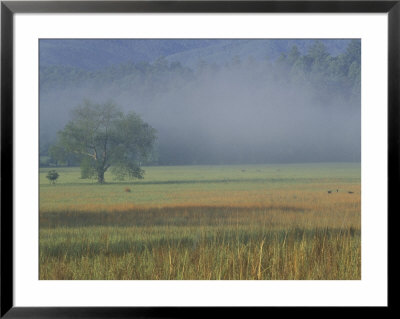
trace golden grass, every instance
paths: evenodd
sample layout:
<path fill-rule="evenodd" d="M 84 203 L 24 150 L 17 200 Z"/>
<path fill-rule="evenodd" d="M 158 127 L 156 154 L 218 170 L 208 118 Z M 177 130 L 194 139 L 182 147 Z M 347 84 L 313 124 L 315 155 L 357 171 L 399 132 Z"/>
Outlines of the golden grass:
<path fill-rule="evenodd" d="M 135 209 L 131 211 L 107 212 L 62 212 L 41 214 L 40 263 L 40 279 L 200 279 L 235 279 L 240 280 L 253 279 L 361 279 L 361 256 L 360 217 L 359 210 L 349 209 L 338 211 L 308 211 L 296 210 L 289 207 L 272 208 L 196 207 Z"/>
<path fill-rule="evenodd" d="M 178 194 L 171 194 L 166 201 L 149 202 L 145 204 L 141 203 L 136 204 L 130 201 L 126 201 L 121 203 L 114 203 L 107 201 L 105 204 L 102 200 L 96 199 L 88 202 L 84 202 L 77 200 L 72 204 L 54 206 L 54 205 L 41 206 L 40 212 L 74 210 L 89 212 L 108 211 L 126 211 L 138 209 L 142 209 L 168 207 L 207 207 L 260 208 L 278 208 L 283 205 L 289 207 L 295 207 L 299 209 L 307 210 L 332 208 L 339 209 L 350 205 L 358 205 L 360 208 L 360 185 L 350 185 L 355 194 L 350 194 L 343 192 L 328 194 L 324 189 L 319 191 L 284 190 L 280 189 L 275 190 L 233 191 L 194 191 L 189 189 Z M 51 200 L 56 203 L 59 202 L 59 197 L 71 195 L 63 193 L 56 196 L 52 196 Z"/>
<path fill-rule="evenodd" d="M 306 230 L 298 228 L 271 231 L 255 227 L 208 227 L 200 228 L 196 227 L 129 227 L 116 230 L 107 227 L 94 229 L 60 229 L 58 236 L 63 236 L 56 241 L 50 230 L 45 230 L 41 235 L 42 246 L 40 256 L 40 279 L 60 279 L 137 280 L 148 279 L 179 280 L 183 279 L 198 280 L 254 280 L 258 279 L 299 280 L 303 279 L 324 280 L 353 280 L 360 279 L 360 232 L 354 229 L 320 229 Z"/>
<path fill-rule="evenodd" d="M 304 178 L 300 181 L 274 184 L 247 181 L 231 183 L 205 183 L 160 185 L 156 184 L 130 186 L 132 192 L 125 192 L 126 185 L 87 185 L 86 192 L 80 192 L 67 185 L 41 187 L 40 220 L 40 279 L 50 280 L 54 279 L 155 280 L 303 280 L 361 280 L 361 195 L 360 183 L 351 178 L 347 181 L 342 177 L 342 185 L 325 178 L 318 181 L 314 173 L 311 182 Z M 333 189 L 329 195 L 327 189 Z M 76 194 L 72 201 L 71 194 Z M 347 190 L 355 192 L 350 195 Z"/>

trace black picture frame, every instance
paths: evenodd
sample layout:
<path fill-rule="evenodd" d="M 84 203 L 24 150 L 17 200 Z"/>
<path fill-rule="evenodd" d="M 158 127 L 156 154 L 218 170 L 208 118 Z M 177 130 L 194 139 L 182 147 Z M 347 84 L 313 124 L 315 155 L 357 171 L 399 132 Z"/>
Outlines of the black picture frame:
<path fill-rule="evenodd" d="M 115 318 L 174 318 L 181 317 L 188 318 L 208 315 L 225 316 L 231 311 L 237 315 L 252 316 L 249 311 L 265 311 L 265 307 L 254 307 L 250 309 L 243 307 L 229 310 L 224 307 L 211 308 L 173 307 L 150 308 L 144 307 L 55 307 L 33 307 L 27 308 L 14 306 L 13 297 L 13 159 L 13 18 L 15 13 L 108 13 L 131 12 L 195 13 L 230 12 L 309 13 L 388 13 L 388 135 L 388 219 L 396 213 L 399 184 L 399 159 L 400 130 L 398 124 L 400 117 L 400 1 L 365 1 L 358 1 L 1 1 L 1 282 L 1 317 L 10 318 Z M 290 307 L 291 313 L 298 315 L 309 309 L 294 307 Z M 389 309 L 392 303 L 389 296 L 388 306 L 380 309 Z M 394 225 L 388 222 L 388 234 L 392 234 L 389 227 Z"/>

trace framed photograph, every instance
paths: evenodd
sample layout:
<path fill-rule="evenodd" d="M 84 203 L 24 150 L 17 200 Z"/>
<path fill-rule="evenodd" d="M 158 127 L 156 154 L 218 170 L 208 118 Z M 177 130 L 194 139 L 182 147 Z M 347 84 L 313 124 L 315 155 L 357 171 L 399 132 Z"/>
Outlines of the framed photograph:
<path fill-rule="evenodd" d="M 278 307 L 299 310 L 308 307 L 389 307 L 389 212 L 394 210 L 399 179 L 399 93 L 400 3 L 396 1 L 13 1 L 1 1 L 1 316 L 6 318 L 53 317 L 103 318 L 180 317 L 226 313 L 226 307 L 235 307 L 235 313 Z"/>

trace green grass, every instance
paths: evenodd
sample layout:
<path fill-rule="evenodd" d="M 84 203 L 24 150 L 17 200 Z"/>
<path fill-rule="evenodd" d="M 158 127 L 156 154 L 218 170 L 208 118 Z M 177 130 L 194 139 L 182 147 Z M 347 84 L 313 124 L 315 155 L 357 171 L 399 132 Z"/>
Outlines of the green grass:
<path fill-rule="evenodd" d="M 309 192 L 324 192 L 328 189 L 340 188 L 344 191 L 360 184 L 360 164 L 308 164 L 286 165 L 251 165 L 229 166 L 189 166 L 149 167 L 145 168 L 145 179 L 132 181 L 114 181 L 112 175 L 106 173 L 106 185 L 98 185 L 95 180 L 80 179 L 80 168 L 56 168 L 60 175 L 56 186 L 52 186 L 46 178 L 46 174 L 50 169 L 40 168 L 40 210 L 53 210 L 64 209 L 69 206 L 89 205 L 93 204 L 106 206 L 120 204 L 156 205 L 173 204 L 180 202 L 198 202 L 201 197 L 210 197 L 209 193 L 216 193 L 226 197 L 229 202 L 232 193 L 263 192 L 268 196 L 268 192 L 281 190 Z M 124 191 L 126 187 L 132 188 L 130 194 Z M 207 202 L 213 204 L 214 198 Z"/>
<path fill-rule="evenodd" d="M 80 179 L 79 168 L 57 168 L 61 178 L 52 186 L 45 177 L 49 169 L 40 169 L 40 279 L 282 279 L 361 279 L 361 258 L 360 165 L 348 163 L 333 164 L 211 166 L 146 167 L 145 180 L 116 182 L 106 174 L 107 185 L 98 185 L 93 181 Z M 330 189 L 335 190 L 330 195 L 326 192 Z M 132 192 L 124 191 L 128 187 Z"/>

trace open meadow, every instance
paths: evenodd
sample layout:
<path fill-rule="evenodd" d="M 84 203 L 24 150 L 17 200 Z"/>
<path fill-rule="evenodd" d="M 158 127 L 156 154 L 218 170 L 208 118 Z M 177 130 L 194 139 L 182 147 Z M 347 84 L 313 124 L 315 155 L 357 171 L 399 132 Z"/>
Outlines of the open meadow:
<path fill-rule="evenodd" d="M 116 181 L 106 172 L 104 184 L 97 184 L 96 180 L 80 179 L 80 168 L 57 167 L 59 178 L 54 186 L 45 178 L 50 168 L 40 168 L 40 236 L 39 245 L 40 279 L 153 280 L 297 280 L 301 279 L 322 280 L 361 280 L 361 163 L 332 163 L 325 164 L 218 165 L 210 166 L 161 166 L 145 167 L 145 179 L 132 181 Z"/>

